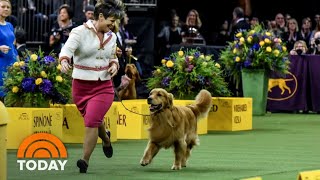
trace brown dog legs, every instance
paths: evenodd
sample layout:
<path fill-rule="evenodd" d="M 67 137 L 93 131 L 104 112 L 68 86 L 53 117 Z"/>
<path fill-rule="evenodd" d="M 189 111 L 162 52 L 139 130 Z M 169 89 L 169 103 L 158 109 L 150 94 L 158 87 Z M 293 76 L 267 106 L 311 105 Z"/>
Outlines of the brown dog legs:
<path fill-rule="evenodd" d="M 159 152 L 160 148 L 159 146 L 154 143 L 149 141 L 144 153 L 144 154 L 141 160 L 140 159 L 140 164 L 143 166 L 145 166 L 151 163 L 152 160 L 155 155 Z"/>
<path fill-rule="evenodd" d="M 174 170 L 180 170 L 182 165 L 182 163 L 184 163 L 184 165 L 186 164 L 182 161 L 184 160 L 184 161 L 186 160 L 186 153 L 187 145 L 185 141 L 184 140 L 180 140 L 176 142 L 175 141 L 174 146 L 175 160 L 173 165 L 171 169 Z"/>

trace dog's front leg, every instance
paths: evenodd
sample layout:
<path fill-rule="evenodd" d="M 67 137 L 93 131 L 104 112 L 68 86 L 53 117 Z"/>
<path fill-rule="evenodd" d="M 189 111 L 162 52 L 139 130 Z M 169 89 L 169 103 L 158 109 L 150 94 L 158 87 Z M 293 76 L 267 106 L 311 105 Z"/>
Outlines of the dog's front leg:
<path fill-rule="evenodd" d="M 140 159 L 140 164 L 143 166 L 145 166 L 151 163 L 152 160 L 155 155 L 159 152 L 160 148 L 158 145 L 150 141 L 149 141 L 144 153 L 144 154 L 141 160 Z"/>
<path fill-rule="evenodd" d="M 186 157 L 186 151 L 187 145 L 184 139 L 182 140 L 180 140 L 174 143 L 174 147 L 175 159 L 174 163 L 171 169 L 174 170 L 179 170 L 181 169 L 182 161 L 182 160 L 186 158 L 185 155 Z"/>

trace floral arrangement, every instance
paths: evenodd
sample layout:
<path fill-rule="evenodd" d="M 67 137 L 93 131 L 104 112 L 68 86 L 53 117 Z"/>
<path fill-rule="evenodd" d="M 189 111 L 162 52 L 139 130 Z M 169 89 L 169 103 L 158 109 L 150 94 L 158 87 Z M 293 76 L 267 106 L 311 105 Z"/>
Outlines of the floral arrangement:
<path fill-rule="evenodd" d="M 50 103 L 58 103 L 65 104 L 69 102 L 71 95 L 71 78 L 70 74 L 66 74 L 61 72 L 61 67 L 55 54 L 44 55 L 40 48 L 37 53 L 32 53 L 29 51 L 18 61 L 8 68 L 7 72 L 4 77 L 4 89 L 6 93 L 5 100 L 5 105 L 9 107 L 48 107 Z"/>
<path fill-rule="evenodd" d="M 290 62 L 288 58 L 288 54 L 287 49 L 285 43 L 282 42 L 280 38 L 276 37 L 271 31 L 265 29 L 260 25 L 258 25 L 249 30 L 237 32 L 234 42 L 228 42 L 228 45 L 222 50 L 220 55 L 220 59 L 225 67 L 226 71 L 233 75 L 239 75 L 239 74 L 243 68 L 248 69 L 264 69 L 269 72 L 272 71 L 281 75 L 287 74 L 289 70 L 289 66 Z"/>
<path fill-rule="evenodd" d="M 227 89 L 227 84 L 222 76 L 222 71 L 220 68 L 220 64 L 216 62 L 212 59 L 212 55 L 206 55 L 202 54 L 196 49 L 190 49 L 185 51 L 181 50 L 177 52 L 172 53 L 169 57 L 162 59 L 162 66 L 157 66 L 153 73 L 153 77 L 149 78 L 147 82 L 147 86 L 150 90 L 154 88 L 163 88 L 175 95 L 176 98 L 183 99 L 194 99 L 201 89 L 206 89 L 212 93 L 212 96 L 230 96 L 231 94 L 228 88 Z"/>

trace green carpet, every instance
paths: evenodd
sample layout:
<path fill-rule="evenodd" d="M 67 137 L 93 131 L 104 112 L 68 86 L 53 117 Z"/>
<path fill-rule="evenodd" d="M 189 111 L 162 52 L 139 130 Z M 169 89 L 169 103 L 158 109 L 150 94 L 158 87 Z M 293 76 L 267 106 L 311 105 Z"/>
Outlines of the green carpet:
<path fill-rule="evenodd" d="M 95 179 L 100 180 L 104 179 L 111 180 L 124 179 L 133 180 L 155 180 L 159 179 L 172 180 L 200 179 L 221 180 L 229 180 L 247 178 L 255 176 L 261 176 L 263 180 L 296 180 L 299 172 L 302 171 L 320 169 L 320 158 L 319 154 L 320 150 L 320 116 L 316 114 L 267 114 L 264 116 L 255 116 L 253 119 L 253 131 L 225 132 L 209 132 L 209 134 L 200 136 L 200 146 L 195 147 L 192 154 L 187 167 L 179 171 L 170 170 L 174 158 L 172 149 L 165 150 L 161 150 L 152 163 L 145 167 L 140 166 L 139 162 L 148 140 L 119 140 L 113 144 L 114 150 L 114 156 L 110 159 L 105 158 L 102 152 L 101 144 L 98 144 L 93 154 L 87 174 L 79 174 L 76 165 L 77 158 L 81 157 L 82 151 L 81 145 L 75 145 L 67 144 L 68 156 L 68 161 L 64 171 L 20 171 L 16 159 L 16 151 L 8 151 L 8 180 L 88 180 Z"/>

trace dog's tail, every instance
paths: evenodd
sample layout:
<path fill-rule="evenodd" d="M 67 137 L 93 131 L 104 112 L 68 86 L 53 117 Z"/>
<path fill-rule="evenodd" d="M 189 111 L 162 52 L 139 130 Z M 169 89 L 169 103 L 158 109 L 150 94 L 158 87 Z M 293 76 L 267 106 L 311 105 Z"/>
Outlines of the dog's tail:
<path fill-rule="evenodd" d="M 202 89 L 198 94 L 195 99 L 195 103 L 191 108 L 195 115 L 196 115 L 197 119 L 199 119 L 203 117 L 206 117 L 212 105 L 212 97 L 210 92 L 206 90 Z"/>

